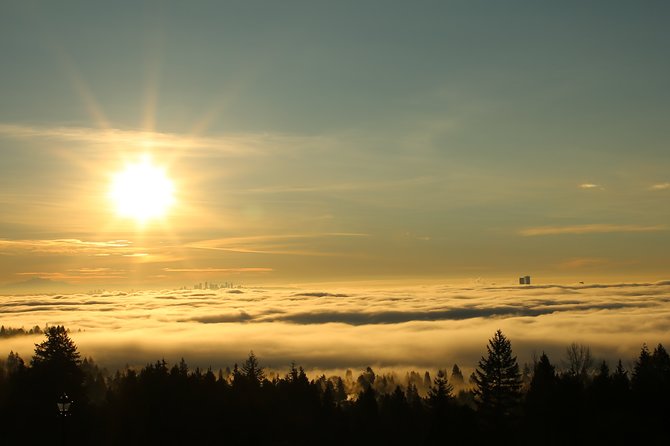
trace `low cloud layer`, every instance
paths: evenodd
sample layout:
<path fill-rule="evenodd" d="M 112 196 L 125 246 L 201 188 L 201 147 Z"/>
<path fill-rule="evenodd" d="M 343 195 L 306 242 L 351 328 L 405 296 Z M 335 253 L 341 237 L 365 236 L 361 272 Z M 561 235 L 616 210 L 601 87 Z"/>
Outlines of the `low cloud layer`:
<path fill-rule="evenodd" d="M 160 358 L 175 362 L 183 357 L 194 366 L 219 368 L 242 361 L 252 348 L 266 365 L 281 369 L 294 360 L 309 369 L 325 370 L 359 369 L 369 365 L 385 368 L 441 368 L 457 363 L 467 370 L 475 366 L 493 332 L 500 327 L 508 336 L 521 362 L 530 361 L 533 355 L 545 351 L 558 363 L 563 356 L 565 348 L 571 341 L 590 345 L 596 357 L 613 361 L 622 358 L 626 363 L 636 357 L 642 344 L 670 343 L 667 325 L 670 315 L 670 281 L 652 283 L 469 287 L 435 286 L 380 289 L 344 288 L 331 289 L 255 288 L 210 291 L 194 290 L 80 295 L 0 296 L 0 312 L 5 326 L 30 328 L 35 325 L 66 324 L 83 354 L 94 358 L 112 370 L 127 365 L 142 365 Z M 0 340 L 0 353 L 15 350 L 28 359 L 39 338 L 26 336 Z"/>

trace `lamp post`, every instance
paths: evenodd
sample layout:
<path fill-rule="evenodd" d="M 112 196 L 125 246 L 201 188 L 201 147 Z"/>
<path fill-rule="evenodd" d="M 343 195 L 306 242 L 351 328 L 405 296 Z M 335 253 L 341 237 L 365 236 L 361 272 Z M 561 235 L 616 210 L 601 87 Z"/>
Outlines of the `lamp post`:
<path fill-rule="evenodd" d="M 57 406 L 59 414 L 59 418 L 61 419 L 61 442 L 64 446 L 66 442 L 65 418 L 71 415 L 70 410 L 72 402 L 69 398 L 65 392 L 59 398 L 57 402 Z"/>

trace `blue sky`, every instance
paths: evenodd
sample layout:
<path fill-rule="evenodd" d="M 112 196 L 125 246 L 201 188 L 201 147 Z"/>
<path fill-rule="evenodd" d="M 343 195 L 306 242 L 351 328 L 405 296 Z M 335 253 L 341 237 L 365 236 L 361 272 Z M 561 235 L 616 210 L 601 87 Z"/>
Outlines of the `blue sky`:
<path fill-rule="evenodd" d="M 257 282 L 366 279 L 391 277 L 436 278 L 504 278 L 529 273 L 551 280 L 612 279 L 664 279 L 668 267 L 670 168 L 668 20 L 668 2 L 523 2 L 517 1 L 363 2 L 24 2 L 4 1 L 0 7 L 0 98 L 0 225 L 2 284 L 36 276 L 80 283 L 179 283 L 206 277 Z M 112 173 L 146 152 L 167 170 L 176 183 L 177 204 L 165 220 L 139 229 L 115 216 L 104 195 Z M 87 268 L 108 272 L 97 278 L 75 272 Z M 134 251 L 107 243 L 125 239 Z"/>

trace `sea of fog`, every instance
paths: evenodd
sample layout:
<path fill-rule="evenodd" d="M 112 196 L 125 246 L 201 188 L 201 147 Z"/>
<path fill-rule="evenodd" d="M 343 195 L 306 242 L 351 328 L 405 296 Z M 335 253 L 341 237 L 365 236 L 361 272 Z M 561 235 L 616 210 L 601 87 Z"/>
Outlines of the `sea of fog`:
<path fill-rule="evenodd" d="M 276 370 L 285 370 L 293 360 L 313 373 L 357 371 L 369 366 L 383 370 L 433 370 L 452 367 L 455 362 L 468 373 L 486 351 L 486 342 L 498 328 L 512 341 L 512 347 L 521 364 L 544 352 L 560 366 L 568 345 L 574 342 L 590 346 L 594 357 L 612 362 L 621 358 L 629 367 L 638 354 L 643 343 L 670 345 L 670 281 L 656 283 L 522 286 L 440 286 L 307 289 L 285 288 L 250 288 L 209 290 L 174 290 L 89 294 L 0 296 L 0 323 L 6 327 L 29 327 L 61 324 L 69 328 L 81 353 L 112 371 L 127 366 L 141 366 L 163 358 L 172 364 L 183 357 L 191 367 L 220 369 L 242 362 L 252 349 L 263 365 Z M 4 357 L 11 349 L 27 360 L 42 337 L 25 335 L 0 339 L 0 356 Z"/>

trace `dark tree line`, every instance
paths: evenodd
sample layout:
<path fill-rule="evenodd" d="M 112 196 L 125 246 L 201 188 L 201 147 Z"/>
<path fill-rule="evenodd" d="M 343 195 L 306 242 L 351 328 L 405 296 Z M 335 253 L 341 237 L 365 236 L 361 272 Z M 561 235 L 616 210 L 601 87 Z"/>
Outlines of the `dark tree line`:
<path fill-rule="evenodd" d="M 41 334 L 44 332 L 42 328 L 36 325 L 28 330 L 22 327 L 20 328 L 6 327 L 2 324 L 0 327 L 0 338 L 6 338 L 16 336 L 28 335 Z M 49 327 L 47 326 L 45 329 Z"/>
<path fill-rule="evenodd" d="M 268 374 L 252 351 L 243 363 L 225 371 L 190 369 L 185 360 L 171 366 L 162 359 L 137 370 L 127 369 L 108 376 L 89 358 L 82 359 L 64 326 L 47 327 L 45 341 L 36 345 L 34 355 L 28 363 L 13 351 L 0 366 L 0 419 L 3 425 L 1 444 L 28 444 L 51 443 L 65 437 L 67 444 L 131 445 L 136 444 L 308 445 L 331 444 L 493 444 L 637 444 L 663 435 L 670 411 L 670 357 L 661 343 L 651 350 L 644 344 L 631 374 L 619 362 L 613 372 L 604 361 L 593 371 L 589 348 L 573 344 L 568 350 L 569 366 L 561 373 L 545 353 L 526 372 L 521 372 L 509 341 L 499 329 L 494 335 L 470 380 L 473 388 L 463 388 L 465 381 L 459 366 L 454 366 L 449 377 L 446 370 L 439 370 L 433 379 L 412 372 L 403 386 L 369 368 L 356 377 L 323 376 L 310 380 L 302 368 L 293 363 L 285 375 Z M 68 417 L 60 417 L 56 404 L 65 393 L 72 402 Z M 427 384 L 427 392 L 421 396 L 416 384 Z"/>

